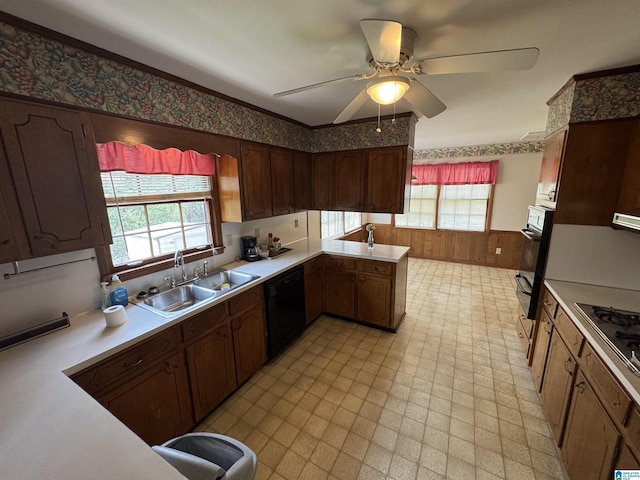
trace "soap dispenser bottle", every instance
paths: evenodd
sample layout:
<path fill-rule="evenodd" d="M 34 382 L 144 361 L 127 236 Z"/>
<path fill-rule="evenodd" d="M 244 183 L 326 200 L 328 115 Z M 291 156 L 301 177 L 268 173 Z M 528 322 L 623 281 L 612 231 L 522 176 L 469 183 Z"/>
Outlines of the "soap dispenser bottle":
<path fill-rule="evenodd" d="M 128 296 L 126 288 L 125 288 L 117 275 L 113 275 L 110 296 L 110 300 L 112 305 L 121 305 L 125 306 L 128 305 Z"/>

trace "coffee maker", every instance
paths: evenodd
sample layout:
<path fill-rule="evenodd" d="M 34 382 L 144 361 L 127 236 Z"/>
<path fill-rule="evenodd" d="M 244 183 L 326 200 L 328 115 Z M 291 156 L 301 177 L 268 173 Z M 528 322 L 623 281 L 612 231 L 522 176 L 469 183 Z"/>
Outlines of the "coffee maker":
<path fill-rule="evenodd" d="M 241 236 L 242 246 L 242 259 L 249 261 L 255 261 L 262 260 L 262 256 L 259 255 L 257 244 L 257 238 L 254 236 Z"/>

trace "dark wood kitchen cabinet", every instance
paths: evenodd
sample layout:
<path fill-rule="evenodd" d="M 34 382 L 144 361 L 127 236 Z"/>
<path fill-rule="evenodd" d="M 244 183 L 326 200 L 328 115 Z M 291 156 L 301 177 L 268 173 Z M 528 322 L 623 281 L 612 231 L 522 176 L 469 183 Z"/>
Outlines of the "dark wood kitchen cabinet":
<path fill-rule="evenodd" d="M 244 220 L 251 220 L 265 218 L 273 216 L 272 197 L 272 181 L 270 163 L 270 156 L 269 147 L 265 145 L 246 142 L 242 142 L 241 147 L 242 177 L 243 192 L 242 195 L 243 200 Z"/>
<path fill-rule="evenodd" d="M 393 287 L 392 277 L 389 275 L 380 275 L 362 272 L 358 272 L 357 277 L 356 302 L 356 320 L 363 321 L 387 328 L 391 328 L 392 291 Z"/>
<path fill-rule="evenodd" d="M 8 216 L 18 255 L 15 260 L 84 249 L 109 243 L 111 239 L 102 190 L 92 127 L 88 114 L 59 108 L 0 99 L 0 132 L 6 157 L 0 158 L 0 188 Z"/>
<path fill-rule="evenodd" d="M 637 216 L 640 216 L 640 118 L 636 118 L 629 144 L 622 183 L 619 194 L 616 212 Z"/>
<path fill-rule="evenodd" d="M 225 302 L 183 322 L 182 326 L 184 341 L 191 340 L 185 347 L 195 418 L 196 422 L 200 421 L 230 394 L 236 389 L 236 374 L 232 333 L 230 320 L 227 314 L 227 306 Z"/>
<path fill-rule="evenodd" d="M 555 440 L 559 446 L 562 442 L 567 412 L 577 368 L 577 363 L 560 337 L 558 331 L 554 329 L 551 336 L 546 370 L 542 384 L 541 397 L 544 410 Z"/>
<path fill-rule="evenodd" d="M 393 147 L 370 150 L 367 157 L 367 182 L 365 211 L 381 213 L 407 213 L 409 204 L 410 184 L 412 162 L 411 149 L 407 147 Z"/>
<path fill-rule="evenodd" d="M 557 188 L 560 172 L 567 129 L 562 129 L 548 136 L 544 141 L 543 154 L 537 190 L 537 203 L 551 207 L 555 207 Z"/>
<path fill-rule="evenodd" d="M 304 265 L 305 311 L 305 322 L 307 326 L 324 311 L 323 294 L 324 289 L 323 264 L 323 259 L 321 255 L 311 260 L 307 261 Z"/>
<path fill-rule="evenodd" d="M 347 152 L 340 152 L 335 155 L 333 171 L 333 210 L 344 211 L 364 211 L 366 167 L 366 160 L 364 151 L 351 151 Z"/>
<path fill-rule="evenodd" d="M 292 151 L 281 149 L 270 148 L 269 152 L 270 156 L 271 182 L 271 187 L 273 206 L 273 215 L 281 215 L 293 213 L 295 211 L 294 202 L 294 180 L 293 157 Z"/>
<path fill-rule="evenodd" d="M 311 154 L 303 152 L 295 151 L 293 155 L 294 187 L 294 201 L 295 211 L 303 211 L 313 209 L 313 185 L 312 158 Z"/>
<path fill-rule="evenodd" d="M 335 154 L 331 153 L 322 153 L 313 155 L 312 159 L 313 173 L 313 207 L 317 210 L 333 210 L 333 192 L 334 170 L 334 162 Z"/>
<path fill-rule="evenodd" d="M 326 255 L 324 264 L 325 272 L 325 281 L 324 298 L 325 310 L 327 313 L 353 319 L 355 316 L 355 290 L 356 286 L 355 271 L 356 260 L 353 258 L 330 255 Z"/>
<path fill-rule="evenodd" d="M 266 325 L 263 286 L 259 285 L 229 300 L 229 308 L 232 324 L 237 386 L 241 385 L 267 361 Z"/>
<path fill-rule="evenodd" d="M 540 391 L 547 362 L 547 358 L 550 344 L 553 327 L 551 320 L 547 312 L 543 310 L 541 315 L 540 324 L 538 327 L 537 333 L 531 366 L 535 384 L 538 391 Z"/>
<path fill-rule="evenodd" d="M 611 471 L 617 448 L 621 437 L 584 376 L 582 372 L 578 372 L 573 390 L 573 395 L 567 421 L 566 432 L 561 449 L 561 454 L 571 478 L 583 480 L 607 480 L 612 478 Z"/>
<path fill-rule="evenodd" d="M 0 193 L 0 263 L 7 263 L 19 258 L 16 243 L 13 235 L 13 231 L 6 209 L 1 190 Z M 0 150 L 0 157 L 2 156 L 2 152 Z M 0 165 L 2 162 L 2 158 L 0 158 Z"/>

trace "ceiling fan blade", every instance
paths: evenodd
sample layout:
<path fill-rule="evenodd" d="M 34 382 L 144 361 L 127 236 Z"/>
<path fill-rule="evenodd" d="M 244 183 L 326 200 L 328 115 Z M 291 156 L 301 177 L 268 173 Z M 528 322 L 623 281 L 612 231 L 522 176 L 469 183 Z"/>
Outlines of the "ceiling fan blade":
<path fill-rule="evenodd" d="M 369 97 L 365 90 L 363 90 L 354 98 L 340 114 L 332 123 L 337 124 L 342 123 L 351 119 L 356 113 L 367 101 Z"/>
<path fill-rule="evenodd" d="M 289 95 L 313 89 L 327 85 L 338 83 L 351 80 L 359 80 L 367 78 L 367 74 L 359 74 L 346 77 L 337 78 L 332 80 L 325 81 L 293 89 L 277 93 L 274 94 L 274 97 L 280 97 Z"/>
<path fill-rule="evenodd" d="M 398 22 L 382 20 L 365 19 L 360 21 L 360 25 L 368 44 L 373 57 L 379 64 L 386 65 L 398 65 L 400 52 L 402 35 L 402 25 Z"/>
<path fill-rule="evenodd" d="M 431 118 L 443 112 L 447 107 L 430 91 L 418 81 L 411 79 L 410 87 L 403 97 L 412 104 L 417 110 L 428 118 Z"/>
<path fill-rule="evenodd" d="M 539 53 L 538 47 L 485 52 L 430 58 L 416 61 L 414 65 L 418 67 L 418 73 L 431 75 L 438 74 L 445 74 L 464 73 L 497 71 L 510 70 L 524 70 L 532 68 L 536 63 Z"/>

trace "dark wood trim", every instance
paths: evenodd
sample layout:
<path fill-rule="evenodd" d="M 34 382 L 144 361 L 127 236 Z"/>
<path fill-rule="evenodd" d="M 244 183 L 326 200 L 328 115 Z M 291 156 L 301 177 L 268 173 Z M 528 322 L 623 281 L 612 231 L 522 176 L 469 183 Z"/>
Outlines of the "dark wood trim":
<path fill-rule="evenodd" d="M 309 128 L 309 126 L 303 123 L 232 97 L 223 94 L 155 68 L 109 51 L 100 47 L 69 36 L 4 12 L 0 11 L 0 21 L 22 29 L 48 38 L 87 52 L 93 54 L 106 58 L 164 79 L 199 91 L 273 117 L 281 119 L 299 126 Z"/>
<path fill-rule="evenodd" d="M 314 129 L 322 129 L 332 127 L 337 127 L 347 125 L 355 124 L 372 122 L 373 121 L 377 121 L 377 117 L 369 117 L 361 119 L 356 119 L 345 122 L 338 124 L 326 124 L 308 127 Z M 395 115 L 385 115 L 380 117 L 381 121 L 386 120 L 390 120 L 394 118 L 402 118 L 409 117 L 416 114 L 410 111 L 411 112 L 397 113 Z"/>
<path fill-rule="evenodd" d="M 589 79 L 598 78 L 617 75 L 621 75 L 640 72 L 640 64 L 635 64 L 637 65 L 632 65 L 623 67 L 619 67 L 605 70 L 577 74 L 572 77 L 576 82 Z"/>

